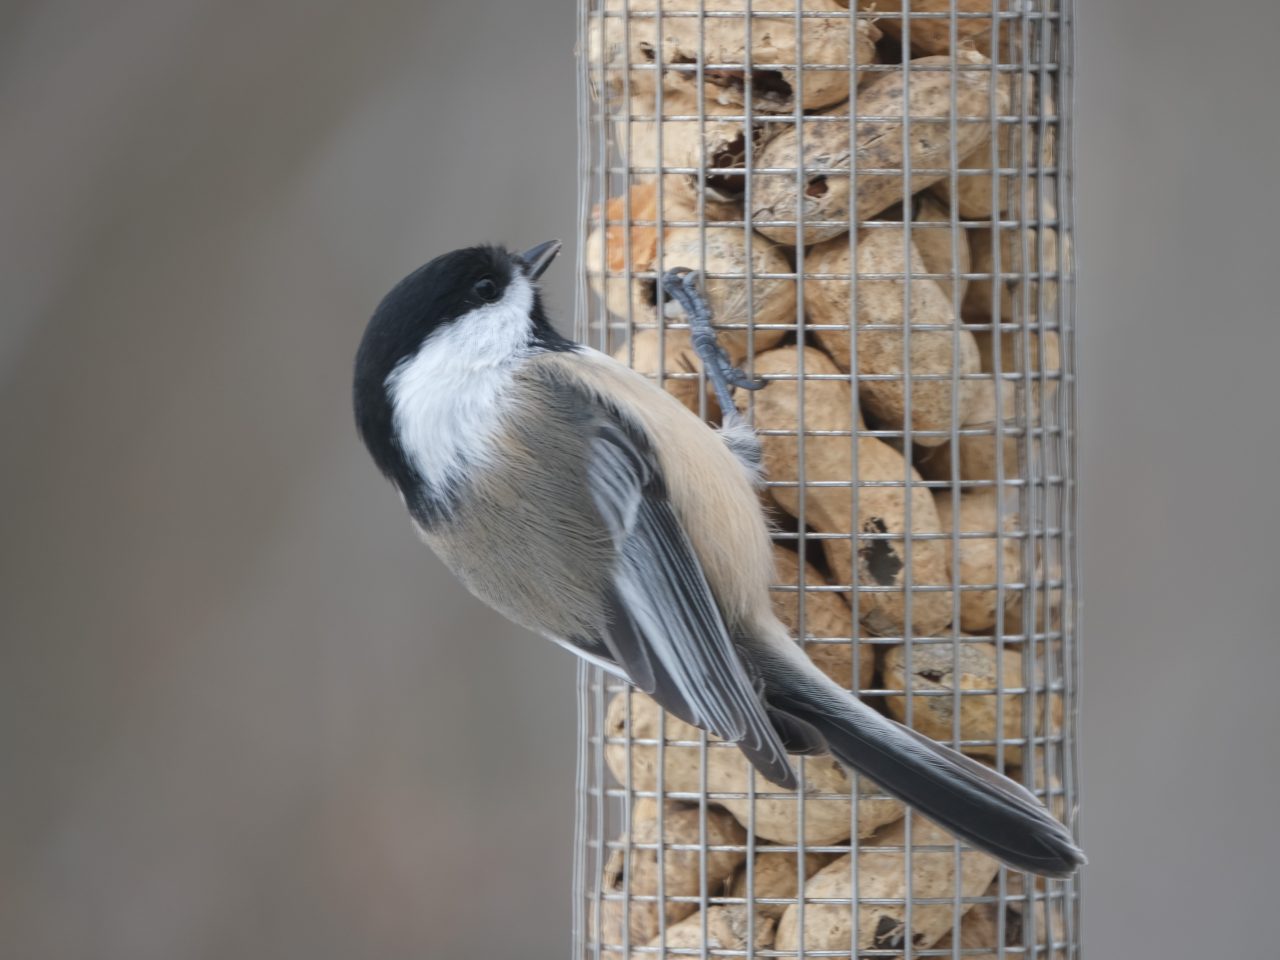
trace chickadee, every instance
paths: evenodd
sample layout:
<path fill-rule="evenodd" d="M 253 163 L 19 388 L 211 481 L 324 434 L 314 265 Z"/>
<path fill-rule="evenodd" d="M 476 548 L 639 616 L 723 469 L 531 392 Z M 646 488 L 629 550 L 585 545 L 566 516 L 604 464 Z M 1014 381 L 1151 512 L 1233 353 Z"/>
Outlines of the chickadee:
<path fill-rule="evenodd" d="M 690 315 L 694 338 L 733 427 L 727 440 L 648 379 L 609 357 L 558 335 L 547 318 L 536 283 L 561 248 L 552 240 L 516 256 L 498 247 L 470 247 L 442 255 L 405 277 L 380 303 L 368 324 L 356 357 L 353 395 L 357 429 L 379 469 L 396 486 L 421 536 L 473 594 L 515 622 L 541 634 L 644 691 L 672 714 L 738 746 L 759 773 L 785 790 L 800 787 L 787 755 L 829 753 L 951 832 L 1014 867 L 1053 877 L 1068 876 L 1085 860 L 1068 832 L 1023 786 L 869 708 L 817 669 L 771 611 L 773 564 L 769 531 L 751 474 L 759 455 L 735 422 L 729 384 L 751 387 L 718 351 L 705 306 L 689 277 L 666 274 L 663 287 Z"/>

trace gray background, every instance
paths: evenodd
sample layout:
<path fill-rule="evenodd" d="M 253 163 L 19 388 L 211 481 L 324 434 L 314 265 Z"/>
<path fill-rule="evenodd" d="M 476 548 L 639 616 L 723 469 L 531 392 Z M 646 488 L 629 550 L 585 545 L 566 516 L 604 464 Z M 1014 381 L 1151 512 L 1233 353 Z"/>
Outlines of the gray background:
<path fill-rule="evenodd" d="M 573 2 L 408 3 L 12 0 L 0 6 L 0 431 L 0 762 L 0 954 L 11 958 L 564 957 L 568 952 L 574 669 L 566 655 L 509 627 L 459 590 L 417 542 L 355 441 L 348 411 L 348 363 L 365 315 L 389 284 L 431 254 L 466 242 L 574 235 Z M 1280 646 L 1275 619 L 1280 336 L 1275 52 L 1280 12 L 1271 2 L 1080 1 L 1078 138 L 1083 534 L 1086 596 L 1083 732 L 1087 955 L 1112 958 L 1275 955 Z M 570 271 L 562 263 L 548 285 L 562 316 L 571 308 Z"/>

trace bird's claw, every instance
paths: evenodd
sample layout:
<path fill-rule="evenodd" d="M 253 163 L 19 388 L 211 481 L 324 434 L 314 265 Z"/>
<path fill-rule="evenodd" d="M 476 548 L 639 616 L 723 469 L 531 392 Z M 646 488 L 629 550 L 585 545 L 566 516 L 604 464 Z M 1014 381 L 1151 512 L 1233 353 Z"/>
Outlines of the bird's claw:
<path fill-rule="evenodd" d="M 713 327 L 711 311 L 700 289 L 702 274 L 689 268 L 675 267 L 662 274 L 662 285 L 666 294 L 682 308 L 690 324 L 691 342 L 712 382 L 722 409 L 727 412 L 733 410 L 731 386 L 751 391 L 759 390 L 766 385 L 765 381 L 752 378 L 732 364 Z"/>
<path fill-rule="evenodd" d="M 757 391 L 767 386 L 767 381 L 759 378 L 752 378 L 739 368 L 731 366 L 726 373 L 726 379 L 734 386 L 750 391 Z"/>

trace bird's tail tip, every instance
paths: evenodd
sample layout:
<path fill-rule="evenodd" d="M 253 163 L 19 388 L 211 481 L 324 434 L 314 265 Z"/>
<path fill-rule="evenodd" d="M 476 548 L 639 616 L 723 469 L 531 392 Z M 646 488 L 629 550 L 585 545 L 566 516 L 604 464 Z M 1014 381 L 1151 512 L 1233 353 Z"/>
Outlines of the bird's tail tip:
<path fill-rule="evenodd" d="M 800 697 L 788 696 L 780 706 L 813 726 L 822 734 L 832 755 L 841 763 L 872 779 L 884 790 L 961 839 L 1011 867 L 1051 878 L 1067 878 L 1087 861 L 1071 833 L 1031 791 L 998 772 L 965 755 L 881 715 L 844 691 L 809 689 Z"/>
<path fill-rule="evenodd" d="M 835 756 L 844 763 L 869 773 L 882 787 L 962 839 L 1013 868 L 1056 879 L 1069 877 L 1087 861 L 1071 832 L 1031 791 L 1004 775 L 955 750 L 876 713 L 874 717 L 885 723 L 884 729 L 898 734 L 897 755 L 891 759 L 882 755 L 871 763 L 879 768 L 868 772 L 866 759 L 867 737 L 842 738 L 838 735 L 827 737 Z M 883 750 L 886 744 L 873 741 L 870 748 Z"/>

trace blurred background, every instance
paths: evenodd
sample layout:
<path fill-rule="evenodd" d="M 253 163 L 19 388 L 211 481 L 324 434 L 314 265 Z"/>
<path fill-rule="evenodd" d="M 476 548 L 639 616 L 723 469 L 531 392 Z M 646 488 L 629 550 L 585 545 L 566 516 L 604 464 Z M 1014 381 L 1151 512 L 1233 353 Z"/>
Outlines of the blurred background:
<path fill-rule="evenodd" d="M 574 665 L 564 652 L 515 630 L 461 591 L 418 542 L 356 440 L 348 407 L 350 358 L 368 312 L 393 281 L 438 251 L 484 239 L 523 245 L 575 234 L 574 2 L 561 0 L 216 3 L 211 0 L 0 2 L 0 916 L 0 955 L 13 958 L 568 957 L 574 742 Z M 1078 0 L 1077 166 L 1084 596 L 1082 742 L 1088 957 L 1273 956 L 1280 741 L 1280 635 L 1277 630 L 1280 446 L 1280 305 L 1276 299 L 1280 90 L 1270 66 L 1280 32 L 1280 9 L 1266 0 Z M 550 271 L 549 300 L 568 324 L 572 309 L 572 258 Z"/>

